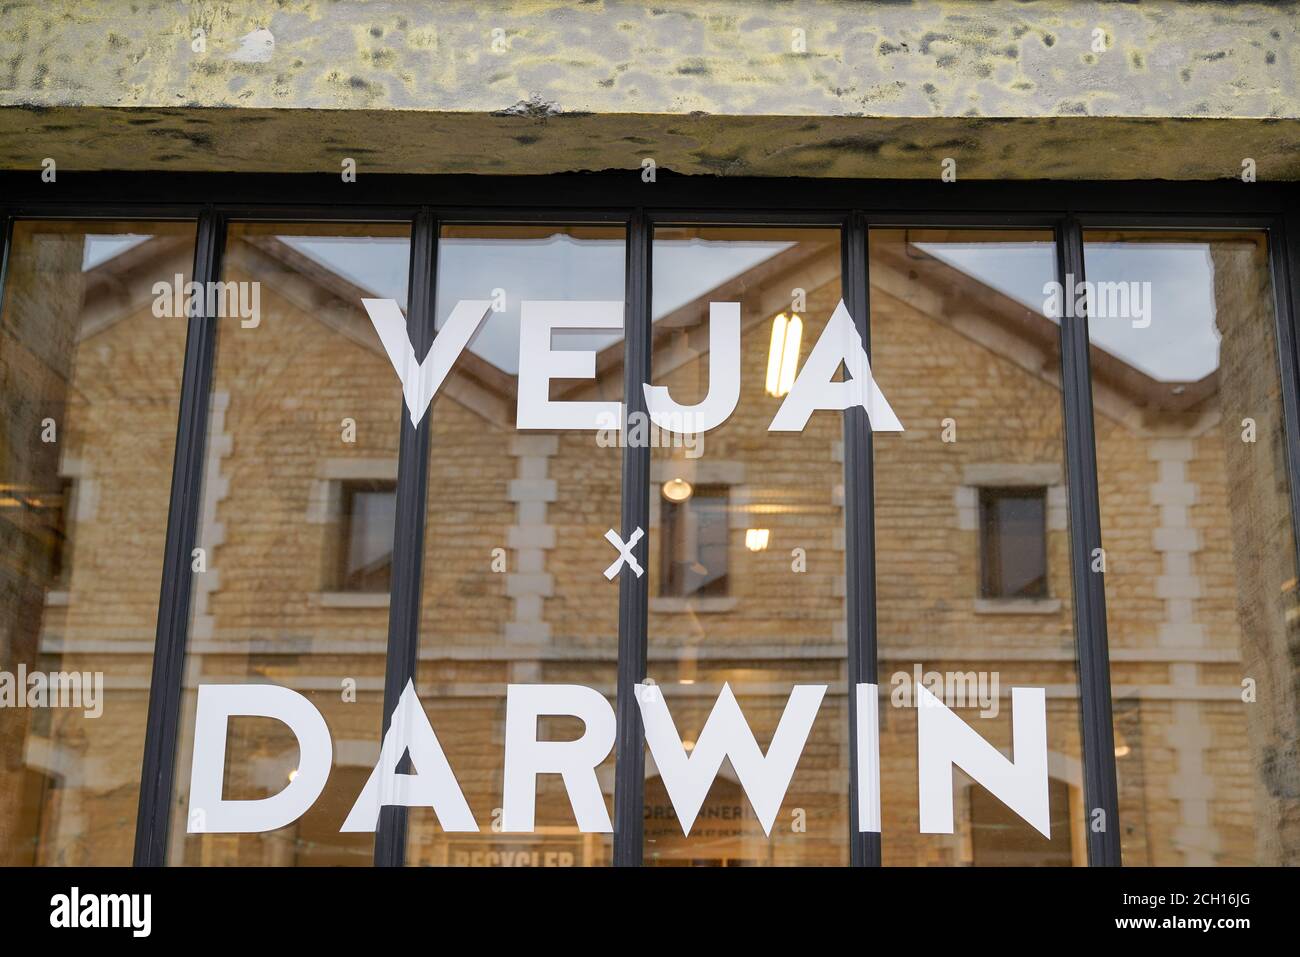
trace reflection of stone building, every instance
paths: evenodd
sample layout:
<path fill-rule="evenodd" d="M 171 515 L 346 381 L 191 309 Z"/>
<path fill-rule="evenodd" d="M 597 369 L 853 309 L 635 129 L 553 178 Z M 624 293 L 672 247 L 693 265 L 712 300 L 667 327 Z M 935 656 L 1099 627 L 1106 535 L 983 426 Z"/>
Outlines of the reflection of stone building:
<path fill-rule="evenodd" d="M 79 709 L 0 709 L 0 864 L 130 863 L 161 567 L 168 484 L 179 397 L 184 322 L 152 318 L 150 286 L 158 278 L 188 273 L 193 259 L 191 225 L 155 229 L 156 237 L 83 272 L 83 233 L 18 223 L 13 233 L 24 254 L 11 251 L 5 278 L 3 320 L 0 324 L 0 476 L 5 492 L 0 520 L 0 670 L 104 671 L 105 702 L 102 717 L 88 721 Z M 53 419 L 55 442 L 42 441 L 43 422 Z"/>
<path fill-rule="evenodd" d="M 874 373 L 908 432 L 875 438 L 885 863 L 1078 863 L 1084 859 L 1077 702 L 1055 325 L 970 275 L 900 243 L 872 242 L 872 316 Z M 263 321 L 253 330 L 222 320 L 200 535 L 208 567 L 196 577 L 171 856 L 184 863 L 366 863 L 370 837 L 336 833 L 377 757 L 387 630 L 387 591 L 341 589 L 338 571 L 362 516 L 344 509 L 354 485 L 381 492 L 395 481 L 400 388 L 359 303 L 367 291 L 268 231 L 232 232 L 226 278 L 261 280 Z M 1127 863 L 1235 863 L 1281 860 L 1290 852 L 1260 752 L 1287 718 L 1269 673 L 1286 646 L 1278 556 L 1290 547 L 1283 464 L 1275 460 L 1278 400 L 1260 366 L 1271 361 L 1271 313 L 1257 245 L 1242 240 L 1215 247 L 1222 369 L 1205 380 L 1170 387 L 1094 348 L 1097 426 L 1124 851 Z M 730 682 L 764 747 L 796 682 L 831 685 L 770 841 L 725 767 L 691 840 L 682 838 L 657 780 L 647 783 L 647 858 L 669 863 L 846 863 L 848 788 L 840 417 L 818 412 L 801 435 L 766 431 L 780 401 L 764 391 L 772 315 L 788 308 L 791 285 L 808 291 L 803 357 L 839 299 L 838 245 L 797 244 L 657 320 L 655 378 L 681 402 L 698 401 L 707 387 L 707 301 L 742 301 L 742 397 L 732 418 L 705 437 L 703 457 L 657 448 L 652 479 L 724 490 L 726 587 L 705 595 L 668 595 L 662 585 L 666 500 L 656 493 L 651 523 L 649 675 L 662 685 L 683 739 L 698 732 L 724 680 Z M 596 863 L 608 859 L 607 837 L 577 834 L 559 781 L 542 782 L 536 839 L 490 830 L 500 801 L 504 692 L 507 682 L 582 683 L 613 697 L 617 654 L 617 587 L 599 574 L 613 556 L 602 534 L 618 524 L 621 454 L 588 434 L 515 431 L 515 377 L 467 352 L 434 404 L 418 683 L 422 701 L 484 833 L 445 836 L 427 810 L 411 812 L 410 860 L 419 863 Z M 181 322 L 150 316 L 149 283 L 185 270 L 188 247 L 157 237 L 87 271 L 87 309 L 54 318 L 80 331 L 73 357 L 68 383 L 59 473 L 72 481 L 70 581 L 43 596 L 40 661 L 109 673 L 104 719 L 56 714 L 2 738 L 26 741 L 24 785 L 13 787 L 7 754 L 0 802 L 21 794 L 45 841 L 55 833 L 68 863 L 120 863 L 129 858 L 178 389 Z M 307 694 L 332 727 L 336 768 L 320 801 L 296 826 L 274 834 L 183 837 L 194 687 L 221 680 L 267 680 Z M 917 834 L 914 716 L 888 706 L 889 676 L 917 663 L 929 670 L 998 672 L 1003 706 L 994 720 L 958 709 L 990 741 L 1008 746 L 1012 685 L 1048 688 L 1054 839 L 1049 845 L 976 788 L 959 786 L 957 835 Z M 981 489 L 1042 489 L 1045 595 L 1005 601 L 981 599 Z M 261 797 L 281 788 L 296 759 L 292 737 L 251 723 L 233 728 L 226 797 Z M 555 397 L 620 399 L 621 344 L 601 352 L 597 380 Z M 1239 700 L 1243 673 L 1260 682 L 1258 714 Z M 6 323 L 30 278 L 15 273 L 6 286 Z M 60 751 L 71 749 L 79 779 L 60 780 Z M 1241 443 L 1239 421 L 1257 418 L 1260 442 Z M 37 287 L 35 313 L 68 295 Z M 746 548 L 747 529 L 768 530 L 766 548 Z M 958 441 L 941 441 L 940 421 L 956 419 Z M 542 731 L 560 738 L 581 730 L 556 721 Z M 613 756 L 599 771 L 607 796 L 613 788 Z M 356 442 L 340 438 L 344 419 L 356 422 Z M 794 548 L 805 550 L 806 572 L 791 568 Z M 497 548 L 506 549 L 506 571 L 491 568 Z M 176 362 L 161 369 L 162 336 Z M 0 829 L 15 813 L 0 803 Z"/>
<path fill-rule="evenodd" d="M 1260 756 L 1263 741 L 1292 740 L 1295 708 L 1273 684 L 1275 670 L 1286 661 L 1284 629 L 1294 583 L 1267 263 L 1262 239 L 1226 235 L 1205 247 L 1213 262 L 1214 290 L 1205 290 L 1221 340 L 1218 369 L 1196 382 L 1159 382 L 1095 345 L 1092 352 L 1112 683 L 1125 862 L 1135 864 L 1236 864 L 1288 858 L 1277 816 L 1284 808 Z M 1004 691 L 1014 682 L 1048 687 L 1052 760 L 1072 789 L 1079 785 L 1076 728 L 1050 719 L 1075 694 L 1066 521 L 1059 465 L 1037 480 L 1030 476 L 1061 459 L 1055 326 L 939 262 L 899 261 L 900 244 L 872 242 L 873 339 L 876 374 L 904 422 L 921 422 L 937 432 L 939 418 L 956 417 L 960 439 L 947 447 L 920 431 L 901 438 L 907 453 L 894 453 L 887 438 L 877 440 L 877 516 L 882 657 L 924 662 L 936 669 L 997 667 Z M 1004 467 L 1016 462 L 1023 480 L 1047 485 L 1050 596 L 1061 603 L 998 616 L 970 599 L 979 536 L 961 512 L 976 485 Z M 935 511 L 924 551 L 907 527 L 919 501 L 929 499 Z M 1260 682 L 1259 704 L 1242 704 L 1242 677 Z M 1242 419 L 1258 420 L 1258 442 L 1242 442 Z M 907 582 L 893 585 L 894 559 L 902 562 Z M 1008 724 L 998 720 L 996 741 L 1007 744 Z M 934 644 L 952 650 L 935 655 L 920 650 Z M 959 514 L 941 515 L 955 495 Z M 906 269 L 925 271 L 908 287 Z M 910 813 L 915 802 L 903 801 L 895 813 Z M 926 568 L 912 567 L 920 553 L 929 559 Z"/>

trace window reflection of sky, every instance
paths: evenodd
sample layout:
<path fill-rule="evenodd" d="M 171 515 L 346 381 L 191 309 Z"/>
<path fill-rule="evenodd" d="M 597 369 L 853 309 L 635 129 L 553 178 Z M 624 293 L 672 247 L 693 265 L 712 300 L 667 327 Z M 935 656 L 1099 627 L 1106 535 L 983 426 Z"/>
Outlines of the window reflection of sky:
<path fill-rule="evenodd" d="M 1214 327 L 1215 307 L 1212 264 L 1207 243 L 1087 243 L 1085 250 L 1088 282 L 1151 282 L 1150 327 L 1134 328 L 1132 319 L 1108 318 L 1089 322 L 1092 343 L 1160 382 L 1197 381 L 1217 369 L 1219 336 Z M 1055 253 L 1053 245 L 1041 243 L 917 243 L 917 248 L 1042 314 L 1045 304 L 1044 283 L 1055 278 Z"/>
<path fill-rule="evenodd" d="M 84 238 L 82 271 L 84 272 L 94 268 L 153 237 L 146 235 L 121 233 L 119 234 L 88 234 Z"/>
<path fill-rule="evenodd" d="M 439 242 L 438 326 L 458 299 L 491 299 L 495 289 L 506 290 L 506 310 L 491 315 L 470 350 L 511 375 L 518 371 L 519 303 L 524 299 L 623 299 L 624 243 L 620 240 L 594 240 L 555 235 L 539 239 L 444 239 Z M 1094 319 L 1089 325 L 1093 343 L 1158 381 L 1195 381 L 1217 369 L 1219 336 L 1214 327 L 1214 278 L 1208 243 L 1087 243 L 1087 278 L 1092 282 L 1151 282 L 1150 327 L 1136 329 L 1129 318 Z M 788 242 L 727 242 L 691 240 L 657 240 L 654 249 L 654 312 L 656 320 L 791 246 Z M 1041 314 L 1045 300 L 1042 284 L 1055 275 L 1055 248 L 1045 243 L 951 243 L 917 243 L 915 247 Z M 377 297 L 394 299 L 406 309 L 409 242 L 402 238 L 285 236 L 279 240 Z M 123 233 L 85 236 L 82 269 L 89 270 L 151 238 L 146 235 Z M 619 341 L 621 334 L 556 333 L 556 348 L 600 349 Z"/>
<path fill-rule="evenodd" d="M 443 238 L 439 244 L 437 321 L 440 326 L 456 301 L 463 299 L 491 299 L 495 289 L 505 290 L 505 311 L 492 314 L 470 349 L 510 375 L 518 372 L 519 303 L 523 300 L 624 300 L 625 247 L 622 240 L 578 239 L 563 234 L 537 239 L 501 239 Z M 654 315 L 659 318 L 788 247 L 790 243 L 703 243 L 696 241 L 658 241 L 654 248 Z M 556 331 L 554 344 L 557 349 L 601 350 L 622 340 L 621 331 L 604 334 Z"/>
<path fill-rule="evenodd" d="M 323 265 L 344 279 L 368 291 L 375 298 L 392 298 L 405 310 L 407 303 L 407 288 L 409 268 L 409 241 L 403 237 L 332 237 L 283 235 L 276 238 L 298 252 Z"/>

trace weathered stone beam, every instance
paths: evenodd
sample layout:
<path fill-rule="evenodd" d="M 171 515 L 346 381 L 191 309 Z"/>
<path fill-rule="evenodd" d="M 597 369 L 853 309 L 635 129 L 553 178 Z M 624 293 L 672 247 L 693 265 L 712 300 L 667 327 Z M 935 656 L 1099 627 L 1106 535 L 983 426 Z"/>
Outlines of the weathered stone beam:
<path fill-rule="evenodd" d="M 1300 178 L 1300 5 L 1288 3 L 965 2 L 847 3 L 828 0 L 586 3 L 262 0 L 187 3 L 134 0 L 12 0 L 0 9 L 0 168 L 35 168 L 47 155 L 70 169 L 334 169 L 346 154 L 370 171 L 538 173 L 581 169 L 638 168 L 646 155 L 677 172 L 764 175 L 934 177 L 944 155 L 956 158 L 960 175 L 973 178 L 1213 178 L 1238 174 L 1243 157 L 1255 158 L 1261 179 Z"/>
<path fill-rule="evenodd" d="M 355 159 L 359 173 L 396 172 L 519 174 L 611 169 L 640 170 L 643 158 L 653 158 L 659 168 L 695 174 L 938 179 L 943 157 L 956 158 L 960 177 L 970 179 L 1207 179 L 1239 176 L 1243 156 L 1255 159 L 1260 181 L 1300 179 L 1300 121 L 1054 117 L 1038 119 L 678 116 L 566 115 L 545 118 L 410 111 L 317 111 L 193 108 L 109 110 L 88 107 L 0 111 L 0 167 L 39 171 L 43 157 L 55 158 L 60 170 L 309 171 L 339 173 L 344 157 Z"/>

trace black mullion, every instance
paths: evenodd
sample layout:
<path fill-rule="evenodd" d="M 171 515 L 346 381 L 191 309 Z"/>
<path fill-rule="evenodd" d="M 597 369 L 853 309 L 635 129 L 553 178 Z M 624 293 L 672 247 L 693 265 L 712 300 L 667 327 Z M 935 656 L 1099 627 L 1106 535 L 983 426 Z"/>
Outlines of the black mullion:
<path fill-rule="evenodd" d="M 1272 282 L 1274 293 L 1279 372 L 1284 413 L 1285 451 L 1287 458 L 1292 514 L 1296 569 L 1300 573 L 1300 247 L 1296 243 L 1296 237 L 1300 235 L 1300 212 L 1292 210 L 1273 224 L 1269 232 L 1269 250 Z"/>
<path fill-rule="evenodd" d="M 840 227 L 844 222 L 844 212 L 834 209 L 767 209 L 758 204 L 741 209 L 702 209 L 698 206 L 682 207 L 657 207 L 649 216 L 650 225 L 664 224 L 676 226 L 687 225 L 775 227 L 779 226 L 800 227 Z"/>
<path fill-rule="evenodd" d="M 7 274 L 7 258 L 11 236 L 13 220 L 10 210 L 0 207 L 0 307 L 3 307 L 3 291 L 5 278 Z"/>
<path fill-rule="evenodd" d="M 84 215 L 111 215 L 108 211 L 157 207 L 159 195 L 192 212 L 211 204 L 231 204 L 241 218 L 271 208 L 299 207 L 312 216 L 323 214 L 346 219 L 366 209 L 365 217 L 392 215 L 399 220 L 411 207 L 440 205 L 528 210 L 546 207 L 623 208 L 637 202 L 643 183 L 625 173 L 548 174 L 545 189 L 538 190 L 536 176 L 371 174 L 344 186 L 335 174 L 72 172 L 60 184 L 56 201 L 29 171 L 0 171 L 0 189 L 17 215 L 28 215 L 31 209 L 69 209 Z M 1097 211 L 1123 210 L 1130 214 L 1247 213 L 1270 216 L 1293 199 L 1295 187 L 1289 183 L 1192 182 L 1110 181 L 971 181 L 958 188 L 932 180 L 791 179 L 787 178 L 682 176 L 663 173 L 654 189 L 660 209 L 770 211 L 867 209 L 882 215 L 974 213 L 1040 215 L 1045 210 Z"/>
<path fill-rule="evenodd" d="M 432 409 L 423 416 L 417 429 L 413 426 L 403 400 L 399 413 L 400 439 L 390 595 L 390 606 L 381 737 L 386 734 L 399 699 L 408 682 L 415 680 L 420 628 L 422 573 Z M 414 218 L 411 239 L 407 320 L 408 333 L 416 357 L 423 362 L 434 339 L 438 220 L 429 210 L 421 210 Z M 407 808 L 386 806 L 381 809 L 375 837 L 374 865 L 397 867 L 404 865 L 407 830 Z"/>
<path fill-rule="evenodd" d="M 206 211 L 215 211 L 213 204 L 134 202 L 129 201 L 108 203 L 87 199 L 80 201 L 21 201 L 10 207 L 9 214 L 15 219 L 32 219 L 46 221 L 81 221 L 89 219 L 159 222 L 194 222 Z M 215 210 L 225 219 L 229 219 L 224 210 Z"/>
<path fill-rule="evenodd" d="M 1087 315 L 1061 317 L 1060 326 L 1064 427 L 1074 618 L 1079 675 L 1088 857 L 1090 866 L 1117 866 L 1121 863 L 1105 597 L 1104 571 L 1093 571 L 1094 550 L 1102 547 L 1089 351 Z M 1068 217 L 1057 230 L 1057 269 L 1063 292 L 1062 301 L 1073 298 L 1074 284 L 1084 281 L 1083 231 L 1078 221 Z M 1095 811 L 1104 811 L 1104 827 L 1099 831 L 1094 825 Z"/>
<path fill-rule="evenodd" d="M 192 591 L 192 557 L 203 496 L 203 473 L 217 333 L 217 318 L 207 316 L 207 296 L 200 296 L 197 314 L 189 315 L 169 505 L 169 510 L 148 707 L 135 840 L 134 861 L 135 866 L 162 866 L 165 862 L 169 828 Z M 225 218 L 209 208 L 200 213 L 197 225 L 192 280 L 202 289 L 220 278 L 225 234 Z"/>
<path fill-rule="evenodd" d="M 873 448 L 873 438 L 866 409 L 859 406 L 844 411 L 844 502 L 849 740 L 850 866 L 881 866 L 881 834 L 859 831 L 857 773 L 857 717 L 856 686 L 860 683 L 878 683 L 878 644 L 876 610 Z M 845 224 L 842 235 L 842 295 L 870 358 L 869 282 L 868 271 L 868 233 L 865 216 L 856 211 Z"/>
<path fill-rule="evenodd" d="M 579 206 L 523 208 L 511 205 L 495 206 L 440 206 L 435 209 L 441 224 L 448 225 L 552 226 L 556 223 L 563 223 L 570 226 L 594 226 L 627 223 L 628 215 L 625 209 L 596 206 L 584 207 Z"/>
<path fill-rule="evenodd" d="M 1059 221 L 1059 214 L 1037 210 L 1029 211 L 1010 209 L 998 209 L 968 212 L 956 211 L 961 208 L 954 203 L 954 208 L 928 211 L 912 210 L 871 211 L 869 215 L 872 228 L 908 229 L 948 229 L 1022 230 L 1034 228 L 1053 228 Z"/>
<path fill-rule="evenodd" d="M 273 223 L 279 225 L 305 223 L 321 225 L 334 224 L 410 224 L 422 207 L 410 206 L 368 205 L 362 206 L 338 204 L 312 205 L 261 203 L 222 203 L 217 208 L 230 220 L 253 223 Z"/>
<path fill-rule="evenodd" d="M 1276 216 L 1259 213 L 1235 213 L 1178 211 L 1157 213 L 1110 212 L 1076 213 L 1075 217 L 1083 230 L 1135 230 L 1147 232 L 1164 231 L 1203 231 L 1226 230 L 1235 231 L 1272 228 L 1276 221 Z"/>
<path fill-rule="evenodd" d="M 616 700 L 616 723 L 613 858 L 615 866 L 640 867 L 643 856 L 644 732 L 634 687 L 645 678 L 647 670 L 649 574 L 638 577 L 629 572 L 619 575 L 619 634 Z M 647 414 L 642 385 L 651 381 L 651 283 L 652 229 L 643 210 L 638 209 L 631 216 L 627 233 L 625 319 L 624 394 L 625 417 Z M 646 532 L 633 550 L 641 566 L 648 570 L 650 470 L 651 452 L 649 446 L 623 443 L 621 537 L 626 542 L 637 527 Z"/>

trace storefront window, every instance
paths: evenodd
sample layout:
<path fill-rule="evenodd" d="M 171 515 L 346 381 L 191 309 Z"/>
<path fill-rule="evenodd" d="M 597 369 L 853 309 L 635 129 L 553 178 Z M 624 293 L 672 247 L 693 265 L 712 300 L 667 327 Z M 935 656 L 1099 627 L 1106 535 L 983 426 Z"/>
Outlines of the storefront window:
<path fill-rule="evenodd" d="M 652 385 L 666 387 L 674 403 L 693 407 L 722 385 L 727 357 L 710 303 L 739 303 L 739 399 L 722 424 L 701 433 L 683 418 L 684 435 L 664 430 L 651 448 L 651 568 L 647 674 L 663 697 L 685 752 L 692 754 L 724 687 L 729 684 L 760 749 L 767 754 L 795 685 L 825 685 L 826 690 L 768 836 L 731 761 L 724 759 L 687 835 L 652 753 L 647 753 L 643 826 L 645 864 L 666 866 L 847 865 L 849 788 L 843 517 L 843 422 L 838 411 L 815 412 L 802 432 L 768 431 L 798 371 L 841 300 L 839 231 L 831 228 L 656 227 L 654 249 Z"/>
<path fill-rule="evenodd" d="M 0 321 L 0 737 L 0 865 L 128 865 L 132 857 L 187 322 L 181 300 L 194 258 L 194 223 L 16 222 L 12 228 Z"/>
<path fill-rule="evenodd" d="M 443 226 L 438 245 L 436 323 L 440 331 L 460 300 L 491 302 L 487 320 L 452 369 L 429 409 L 432 430 L 416 688 L 479 831 L 447 833 L 430 807 L 408 811 L 408 865 L 527 866 L 590 866 L 610 863 L 611 836 L 580 831 L 565 783 L 556 773 L 536 776 L 535 826 L 521 834 L 502 819 L 506 690 L 509 684 L 570 684 L 595 689 L 613 705 L 616 689 L 619 584 L 600 575 L 615 554 L 603 536 L 620 525 L 621 461 L 617 409 L 623 398 L 624 227 L 618 226 Z M 581 368 L 583 355 L 591 358 L 591 377 L 552 380 L 548 397 L 555 403 L 613 403 L 606 430 L 518 428 L 532 398 L 520 404 L 521 368 L 548 346 Z M 563 300 L 605 303 L 604 314 L 614 328 L 570 329 L 562 316 L 548 336 L 537 337 L 541 304 Z M 578 718 L 544 716 L 538 721 L 537 740 L 572 741 L 585 733 Z M 612 750 L 596 771 L 602 797 L 612 814 L 614 755 Z"/>
<path fill-rule="evenodd" d="M 885 865 L 1086 865 L 1079 693 L 1073 625 L 1061 401 L 1059 329 L 1045 298 L 1056 275 L 1053 236 L 1031 231 L 881 229 L 870 232 L 871 369 L 907 431 L 874 435 L 883 855 Z M 1013 758 L 1011 691 L 1017 687 L 1046 688 L 1050 836 L 1042 834 L 959 768 L 953 767 L 953 833 L 921 833 L 918 815 L 917 684 L 924 686 L 1009 759 Z"/>
<path fill-rule="evenodd" d="M 1294 766 L 1295 704 L 1293 680 L 1297 620 L 1296 574 L 1274 312 L 1266 239 L 1262 233 L 1091 232 L 1084 235 L 1092 369 L 1123 862 L 1128 866 L 1294 864 L 1293 811 L 1284 781 Z"/>
<path fill-rule="evenodd" d="M 1296 550 L 1286 412 L 1294 357 L 1283 354 L 1267 232 L 1084 229 L 1084 277 L 1057 275 L 1081 235 L 1063 218 L 1054 231 L 1008 217 L 996 228 L 795 225 L 683 225 L 701 214 L 651 209 L 631 227 L 604 212 L 530 225 L 466 211 L 391 223 L 228 222 L 217 206 L 195 223 L 16 219 L 6 224 L 0 346 L 0 865 L 248 865 L 593 866 L 641 861 L 654 867 L 873 864 L 877 844 L 851 831 L 878 811 L 883 865 L 1076 866 L 1121 858 L 1126 866 L 1295 864 Z M 432 304 L 435 348 L 420 358 L 404 341 L 408 300 Z M 418 708 L 385 715 L 385 690 L 413 659 Z M 208 236 L 223 236 L 209 289 L 187 281 Z M 625 383 L 625 354 L 641 363 L 642 291 L 649 298 L 649 372 Z M 868 280 L 869 315 L 848 314 L 841 272 Z M 597 727 L 601 751 L 571 765 L 556 757 Z M 632 709 L 613 707 L 645 655 Z M 437 261 L 411 265 L 412 235 Z M 876 693 L 854 686 L 860 653 Z M 378 859 L 371 812 L 387 812 Z"/>
<path fill-rule="evenodd" d="M 409 255 L 408 225 L 233 224 L 228 228 L 222 278 L 249 307 L 238 315 L 220 314 L 193 585 L 169 863 L 196 865 L 371 865 L 374 834 L 339 831 L 379 757 L 394 516 L 392 500 L 403 411 L 401 385 L 362 304 L 362 298 L 391 298 L 405 310 Z M 196 697 L 200 684 L 274 684 L 303 695 L 324 718 L 332 743 L 332 763 L 323 792 L 304 814 L 288 825 L 253 833 L 204 833 L 207 809 L 190 800 Z M 301 754 L 292 729 L 274 718 L 235 715 L 228 721 L 222 795 L 226 801 L 267 799 L 284 791 L 297 776 Z"/>

